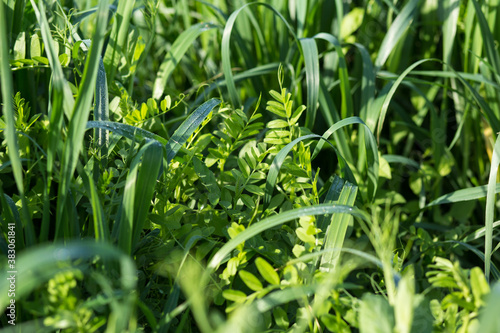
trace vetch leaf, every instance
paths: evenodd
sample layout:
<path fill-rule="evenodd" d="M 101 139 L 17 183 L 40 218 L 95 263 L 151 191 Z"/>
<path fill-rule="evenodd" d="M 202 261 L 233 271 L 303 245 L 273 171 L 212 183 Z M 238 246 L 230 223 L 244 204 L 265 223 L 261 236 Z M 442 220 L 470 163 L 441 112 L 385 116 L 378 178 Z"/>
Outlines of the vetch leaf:
<path fill-rule="evenodd" d="M 264 279 L 269 283 L 273 285 L 279 285 L 280 283 L 279 275 L 278 274 L 270 264 L 264 259 L 260 257 L 256 258 L 255 263 L 259 272 Z"/>
<path fill-rule="evenodd" d="M 255 275 L 249 272 L 244 270 L 240 270 L 238 273 L 239 276 L 248 288 L 254 291 L 259 291 L 263 289 L 262 283 L 259 280 Z"/>
<path fill-rule="evenodd" d="M 241 291 L 237 290 L 229 289 L 227 289 L 222 292 L 222 296 L 227 300 L 229 300 L 238 303 L 242 303 L 246 300 L 247 296 L 246 294 Z"/>

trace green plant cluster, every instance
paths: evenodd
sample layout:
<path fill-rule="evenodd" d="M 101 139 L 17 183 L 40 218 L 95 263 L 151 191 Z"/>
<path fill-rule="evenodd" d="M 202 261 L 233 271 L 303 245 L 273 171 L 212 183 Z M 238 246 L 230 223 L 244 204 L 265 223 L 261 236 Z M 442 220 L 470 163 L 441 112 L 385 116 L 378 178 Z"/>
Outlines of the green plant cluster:
<path fill-rule="evenodd" d="M 12 316 L 0 316 L 1 332 L 496 332 L 500 331 L 497 312 L 500 300 L 499 245 L 496 196 L 500 150 L 500 54 L 497 48 L 500 38 L 498 1 L 490 0 L 318 0 L 226 1 L 110 0 L 1 0 L 0 5 L 0 68 L 2 113 L 0 117 L 0 308 Z"/>

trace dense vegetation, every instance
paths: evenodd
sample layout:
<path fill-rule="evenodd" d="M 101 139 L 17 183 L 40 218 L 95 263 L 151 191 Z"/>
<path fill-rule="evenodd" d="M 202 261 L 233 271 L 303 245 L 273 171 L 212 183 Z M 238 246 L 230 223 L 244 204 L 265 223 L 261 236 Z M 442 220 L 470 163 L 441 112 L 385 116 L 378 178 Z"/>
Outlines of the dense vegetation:
<path fill-rule="evenodd" d="M 1 267 L 0 284 L 1 332 L 168 332 L 498 332 L 500 299 L 497 207 L 500 117 L 500 3 L 496 0 L 338 0 L 206 1 L 4 0 L 0 2 L 1 143 L 0 150 Z"/>

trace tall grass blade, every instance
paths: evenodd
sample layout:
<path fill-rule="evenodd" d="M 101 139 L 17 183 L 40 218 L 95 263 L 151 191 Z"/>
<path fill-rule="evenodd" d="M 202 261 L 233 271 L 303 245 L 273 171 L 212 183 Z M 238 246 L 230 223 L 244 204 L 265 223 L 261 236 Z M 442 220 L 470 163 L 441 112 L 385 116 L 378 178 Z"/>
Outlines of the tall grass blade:
<path fill-rule="evenodd" d="M 118 7 L 115 15 L 115 19 L 110 36 L 110 39 L 103 60 L 105 69 L 109 76 L 109 80 L 113 80 L 120 62 L 121 58 L 125 55 L 126 45 L 131 16 L 135 5 L 135 0 L 129 0 L 127 1 L 118 1 Z"/>
<path fill-rule="evenodd" d="M 484 252 L 485 260 L 485 275 L 488 282 L 490 277 L 493 234 L 493 226 L 495 210 L 495 201 L 496 193 L 498 168 L 500 163 L 500 135 L 498 135 L 493 152 L 487 189 L 485 219 L 485 248 Z"/>
<path fill-rule="evenodd" d="M 338 67 L 341 92 L 342 97 L 341 114 L 341 118 L 344 119 L 354 115 L 353 105 L 349 80 L 349 75 L 347 70 L 347 66 L 340 42 L 337 38 L 330 34 L 324 33 L 320 33 L 314 36 L 315 39 L 321 39 L 326 41 L 334 45 L 339 60 Z"/>
<path fill-rule="evenodd" d="M 383 66 L 391 53 L 396 46 L 399 41 L 411 24 L 413 20 L 416 13 L 417 6 L 420 0 L 410 0 L 400 12 L 392 24 L 385 36 L 379 49 L 377 57 L 374 64 L 377 69 Z"/>
<path fill-rule="evenodd" d="M 316 42 L 311 38 L 300 39 L 305 64 L 306 72 L 307 98 L 307 108 L 305 126 L 306 127 L 312 130 L 315 123 L 318 101 L 320 76 L 319 67 L 318 52 Z"/>
<path fill-rule="evenodd" d="M 134 158 L 131 164 L 129 173 L 126 180 L 122 204 L 120 208 L 121 212 L 118 227 L 118 245 L 126 254 L 131 254 L 134 247 L 138 241 L 143 228 L 147 213 L 150 207 L 154 189 L 162 160 L 162 152 L 163 146 L 155 141 L 151 141 L 142 147 Z"/>
<path fill-rule="evenodd" d="M 340 121 L 340 117 L 337 110 L 333 100 L 323 80 L 320 80 L 320 88 L 319 101 L 320 109 L 323 115 L 323 117 L 329 127 L 333 126 L 336 122 Z M 354 162 L 348 141 L 346 133 L 343 131 L 339 131 L 332 134 L 335 141 L 340 152 L 349 163 L 354 164 Z"/>
<path fill-rule="evenodd" d="M 443 8 L 445 17 L 443 24 L 443 59 L 444 63 L 451 64 L 452 55 L 452 51 L 455 39 L 457 29 L 457 25 L 459 16 L 460 2 L 459 0 L 444 0 L 443 3 Z"/>
<path fill-rule="evenodd" d="M 94 110 L 94 121 L 109 121 L 109 109 L 108 88 L 106 78 L 106 74 L 104 64 L 101 57 L 99 60 L 99 67 L 97 77 L 95 94 L 94 101 L 95 105 Z M 101 156 L 106 157 L 109 140 L 109 134 L 107 130 L 99 128 L 96 132 L 96 136 L 95 140 Z"/>
<path fill-rule="evenodd" d="M 213 109 L 213 108 L 221 103 L 220 100 L 214 98 L 209 100 L 197 108 L 179 127 L 168 141 L 166 146 L 167 150 L 167 164 L 171 161 L 190 136 L 209 114 Z"/>
<path fill-rule="evenodd" d="M 26 245 L 30 246 L 35 243 L 35 233 L 25 194 L 23 176 L 23 169 L 20 158 L 18 138 L 16 133 L 13 100 L 14 94 L 12 76 L 9 60 L 9 49 L 6 22 L 6 17 L 4 11 L 4 4 L 0 3 L 0 68 L 1 90 L 3 102 L 3 107 L 2 112 L 5 117 L 6 127 L 4 131 L 5 138 L 7 141 L 8 154 L 14 176 L 15 181 L 22 203 L 23 222 Z M 23 229 L 18 230 L 23 236 Z"/>
<path fill-rule="evenodd" d="M 159 100 L 164 92 L 168 79 L 177 65 L 178 65 L 184 55 L 201 33 L 217 27 L 217 26 L 211 23 L 200 23 L 192 26 L 181 34 L 178 37 L 173 44 L 167 55 L 163 60 L 153 86 L 153 98 Z"/>
<path fill-rule="evenodd" d="M 108 15 L 108 1 L 104 0 L 99 2 L 95 32 L 85 66 L 82 80 L 73 112 L 69 122 L 68 136 L 63 151 L 61 171 L 61 180 L 59 184 L 59 194 L 57 204 L 56 227 L 55 238 L 60 237 L 63 212 L 66 195 L 68 191 L 73 173 L 75 169 L 79 155 L 83 145 L 83 139 L 89 114 L 96 83 L 97 74 L 100 56 L 103 45 Z"/>
<path fill-rule="evenodd" d="M 473 4 L 475 9 L 476 15 L 480 29 L 484 48 L 489 62 L 492 66 L 495 72 L 496 81 L 500 84 L 500 56 L 497 50 L 496 43 L 493 36 L 486 19 L 482 11 L 480 6 L 476 0 L 470 0 Z"/>
<path fill-rule="evenodd" d="M 338 249 L 343 247 L 344 241 L 349 223 L 352 221 L 352 216 L 347 214 L 338 214 L 336 213 L 331 215 L 331 222 L 326 231 L 323 249 Z M 357 186 L 353 185 L 348 182 L 346 182 L 343 187 L 340 196 L 336 202 L 336 204 L 349 206 L 353 206 L 355 202 L 357 191 Z M 336 269 L 340 258 L 340 252 L 335 252 L 327 252 L 321 257 L 320 270 L 328 272 Z"/>
<path fill-rule="evenodd" d="M 281 19 L 297 42 L 298 40 L 294 30 L 280 13 L 269 4 L 260 2 L 252 2 L 241 7 L 230 15 L 223 32 L 221 47 L 221 52 L 223 71 L 227 86 L 227 87 L 231 102 L 234 107 L 238 107 L 241 103 L 239 94 L 238 94 L 232 72 L 230 54 L 230 43 L 231 35 L 236 20 L 241 11 L 250 6 L 257 5 L 261 5 L 269 9 L 277 16 Z"/>

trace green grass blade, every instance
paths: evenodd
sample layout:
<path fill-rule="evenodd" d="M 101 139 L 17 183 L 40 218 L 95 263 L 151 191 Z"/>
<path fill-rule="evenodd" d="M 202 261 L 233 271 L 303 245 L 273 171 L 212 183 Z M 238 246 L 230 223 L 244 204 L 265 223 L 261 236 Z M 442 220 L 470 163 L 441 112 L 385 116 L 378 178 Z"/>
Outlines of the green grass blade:
<path fill-rule="evenodd" d="M 118 6 L 108 45 L 103 60 L 105 68 L 110 80 L 114 79 L 118 67 L 119 67 L 121 58 L 125 55 L 126 45 L 126 39 L 127 39 L 131 16 L 135 5 L 135 0 L 130 0 L 126 1 L 118 1 Z"/>
<path fill-rule="evenodd" d="M 68 134 L 63 153 L 61 171 L 61 180 L 59 184 L 59 194 L 57 204 L 56 227 L 55 238 L 60 237 L 63 212 L 67 193 L 70 186 L 71 179 L 76 166 L 79 155 L 83 145 L 84 134 L 89 115 L 96 83 L 97 74 L 100 56 L 103 45 L 108 15 L 108 1 L 104 0 L 99 2 L 95 32 L 85 66 L 82 80 L 73 112 L 69 124 Z"/>
<path fill-rule="evenodd" d="M 127 138 L 131 140 L 135 140 L 139 141 L 143 139 L 151 140 L 155 140 L 159 142 L 164 145 L 166 145 L 168 141 L 164 138 L 160 136 L 143 129 L 130 125 L 116 122 L 106 121 L 88 121 L 86 125 L 86 129 L 101 129 L 105 131 L 109 131 L 118 134 Z"/>
<path fill-rule="evenodd" d="M 485 219 L 485 248 L 484 252 L 485 260 L 485 274 L 487 281 L 489 281 L 491 266 L 492 243 L 493 239 L 493 226 L 495 210 L 495 203 L 497 180 L 498 169 L 500 162 L 500 135 L 498 135 L 495 145 L 493 153 L 491 162 L 491 166 L 488 183 L 487 189 Z"/>
<path fill-rule="evenodd" d="M 106 73 L 104 65 L 102 58 L 99 58 L 99 67 L 97 77 L 95 95 L 94 100 L 95 104 L 94 111 L 94 121 L 109 121 L 109 107 L 108 90 L 106 78 Z M 107 130 L 99 128 L 96 132 L 96 138 L 95 140 L 98 148 L 99 148 L 101 156 L 107 156 L 107 147 L 109 143 L 109 135 Z"/>
<path fill-rule="evenodd" d="M 136 187 L 136 196 L 134 202 L 135 207 L 134 212 L 134 226 L 132 244 L 132 249 L 137 242 L 138 242 L 145 224 L 146 217 L 150 209 L 155 187 L 160 169 L 163 159 L 163 145 L 152 142 L 144 152 L 142 159 L 142 164 L 137 178 Z"/>
<path fill-rule="evenodd" d="M 318 101 L 320 76 L 319 67 L 319 60 L 316 42 L 311 38 L 300 39 L 300 41 L 302 48 L 306 71 L 307 99 L 307 108 L 305 126 L 306 127 L 312 130 L 314 126 L 315 122 Z"/>
<path fill-rule="evenodd" d="M 266 3 L 252 2 L 241 7 L 232 13 L 227 21 L 225 28 L 224 28 L 221 46 L 221 52 L 223 71 L 227 86 L 227 87 L 231 102 L 237 108 L 241 103 L 239 95 L 237 91 L 231 68 L 230 49 L 230 43 L 231 35 L 236 20 L 241 11 L 250 6 L 257 5 L 261 5 L 269 9 L 282 20 L 296 41 L 298 40 L 293 29 L 282 15 L 270 5 Z"/>
<path fill-rule="evenodd" d="M 236 74 L 233 77 L 234 82 L 237 82 L 255 77 L 261 77 L 267 74 L 275 73 L 278 69 L 280 64 L 278 63 L 271 63 L 256 67 Z M 211 84 L 207 87 L 205 87 L 198 97 L 193 103 L 193 105 L 197 105 L 207 98 L 211 92 L 222 87 L 226 87 L 227 83 L 225 79 L 221 79 Z"/>
<path fill-rule="evenodd" d="M 410 167 L 412 167 L 418 170 L 420 169 L 420 165 L 416 162 L 406 157 L 398 155 L 393 155 L 387 154 L 389 155 L 383 155 L 382 157 L 389 163 L 398 163 L 406 165 Z"/>
<path fill-rule="evenodd" d="M 452 243 L 457 244 L 471 251 L 476 255 L 484 262 L 486 262 L 486 259 L 484 253 L 482 252 L 477 248 L 476 247 L 466 243 L 458 241 L 451 240 L 449 241 L 445 241 L 445 243 Z M 491 275 L 492 273 L 494 279 L 497 281 L 500 279 L 500 271 L 492 261 L 491 263 Z M 489 282 L 488 276 L 485 275 L 486 278 Z"/>
<path fill-rule="evenodd" d="M 333 126 L 336 122 L 340 121 L 340 117 L 336 108 L 333 100 L 323 80 L 320 80 L 320 88 L 319 101 L 320 109 L 326 122 L 329 127 Z M 346 134 L 344 131 L 339 131 L 332 134 L 335 141 L 340 152 L 349 163 L 354 164 L 354 162 Z"/>
<path fill-rule="evenodd" d="M 306 20 L 308 1 L 306 0 L 302 0 L 304 1 L 296 1 L 295 4 L 296 5 L 295 12 L 297 24 L 297 35 L 299 38 L 304 37 L 304 31 Z"/>
<path fill-rule="evenodd" d="M 484 48 L 489 62 L 493 67 L 496 75 L 495 76 L 497 83 L 500 83 L 500 56 L 497 50 L 496 43 L 493 36 L 491 32 L 487 21 L 482 11 L 480 6 L 476 0 L 471 0 L 473 4 L 475 9 L 476 15 L 480 29 Z"/>
<path fill-rule="evenodd" d="M 444 19 L 442 30 L 443 30 L 443 62 L 451 65 L 452 55 L 452 51 L 455 39 L 457 29 L 457 25 L 459 16 L 460 2 L 459 0 L 444 0 L 443 3 L 443 9 L 446 16 Z"/>
<path fill-rule="evenodd" d="M 344 119 L 354 115 L 354 111 L 353 106 L 350 86 L 349 79 L 349 75 L 347 70 L 347 66 L 341 45 L 337 38 L 330 34 L 324 33 L 320 33 L 314 36 L 315 39 L 321 39 L 326 41 L 334 45 L 337 54 L 339 59 L 339 63 L 338 68 L 340 84 L 342 99 L 341 114 L 341 118 Z"/>
<path fill-rule="evenodd" d="M 378 55 L 374 63 L 375 67 L 379 68 L 383 66 L 391 53 L 401 38 L 405 33 L 408 28 L 411 24 L 416 13 L 417 5 L 421 0 L 410 0 L 396 18 L 386 34 L 379 49 Z"/>
<path fill-rule="evenodd" d="M 214 255 L 208 265 L 206 272 L 208 274 L 218 267 L 224 258 L 228 255 L 240 244 L 264 231 L 300 217 L 302 216 L 321 215 L 336 213 L 343 213 L 350 214 L 359 218 L 369 221 L 368 215 L 364 212 L 355 207 L 351 207 L 342 205 L 322 204 L 312 206 L 299 208 L 283 212 L 283 213 L 266 218 L 252 225 L 247 229 L 240 233 L 222 246 Z"/>
<path fill-rule="evenodd" d="M 363 65 L 363 72 L 361 82 L 361 107 L 359 116 L 362 120 L 366 122 L 367 116 L 375 98 L 375 85 L 376 79 L 374 67 L 369 54 L 368 50 L 362 45 L 358 43 L 352 44 L 357 48 L 361 56 Z M 366 124 L 371 128 L 369 124 Z"/>
<path fill-rule="evenodd" d="M 484 186 L 479 186 L 471 188 L 463 189 L 452 192 L 444 195 L 434 200 L 426 206 L 428 207 L 443 204 L 474 200 L 486 197 L 488 192 L 488 185 L 482 185 Z M 500 184 L 497 184 L 494 189 L 494 193 L 500 193 Z"/>
<path fill-rule="evenodd" d="M 181 34 L 178 37 L 173 44 L 167 55 L 163 60 L 153 86 L 153 98 L 159 100 L 164 92 L 168 79 L 177 65 L 178 65 L 184 55 L 193 44 L 194 40 L 202 33 L 217 27 L 216 25 L 209 23 L 200 23 L 192 26 Z"/>
<path fill-rule="evenodd" d="M 470 234 L 463 239 L 463 242 L 470 242 L 478 239 L 485 236 L 486 227 L 483 227 L 476 230 L 471 234 Z M 497 221 L 492 224 L 493 229 L 494 229 L 500 226 L 500 221 Z"/>
<path fill-rule="evenodd" d="M 28 203 L 25 196 L 23 176 L 23 168 L 21 162 L 19 151 L 18 137 L 16 133 L 13 100 L 14 95 L 13 86 L 12 75 L 9 62 L 9 49 L 6 22 L 3 3 L 0 3 L 0 71 L 1 91 L 3 102 L 3 107 L 2 112 L 5 117 L 6 127 L 4 131 L 5 138 L 7 141 L 8 153 L 9 159 L 11 163 L 15 181 L 22 203 L 24 234 L 26 238 L 26 243 L 28 246 L 35 243 L 35 233 L 28 207 Z M 18 230 L 23 236 L 23 231 L 20 229 Z"/>
<path fill-rule="evenodd" d="M 407 68 L 396 80 L 392 85 L 389 91 L 385 96 L 384 101 L 378 115 L 377 140 L 381 139 L 380 138 L 380 134 L 382 130 L 387 111 L 390 103 L 397 89 L 401 83 L 410 72 L 415 68 L 421 64 L 430 61 L 436 61 L 436 59 L 423 59 L 414 63 Z"/>
<path fill-rule="evenodd" d="M 209 100 L 197 108 L 179 127 L 168 141 L 167 146 L 167 162 L 169 163 L 175 156 L 180 149 L 186 142 L 191 135 L 209 114 L 213 109 L 213 108 L 221 103 L 220 100 L 214 98 Z"/>
<path fill-rule="evenodd" d="M 162 152 L 163 146 L 155 141 L 151 141 L 141 148 L 131 163 L 130 170 L 126 180 L 123 198 L 119 223 L 119 228 L 118 245 L 126 254 L 131 254 L 134 247 L 138 241 L 143 228 L 147 213 L 150 207 L 154 189 L 162 160 Z"/>
<path fill-rule="evenodd" d="M 326 231 L 323 249 L 338 249 L 343 247 L 344 241 L 348 226 L 352 220 L 353 216 L 346 214 L 338 214 L 336 213 L 331 215 L 331 222 Z M 357 186 L 353 185 L 348 182 L 346 182 L 343 187 L 339 197 L 336 203 L 340 205 L 352 206 L 354 205 L 357 193 Z M 337 266 L 340 259 L 340 252 L 335 252 L 327 252 L 321 257 L 320 270 L 328 272 L 336 269 Z"/>

